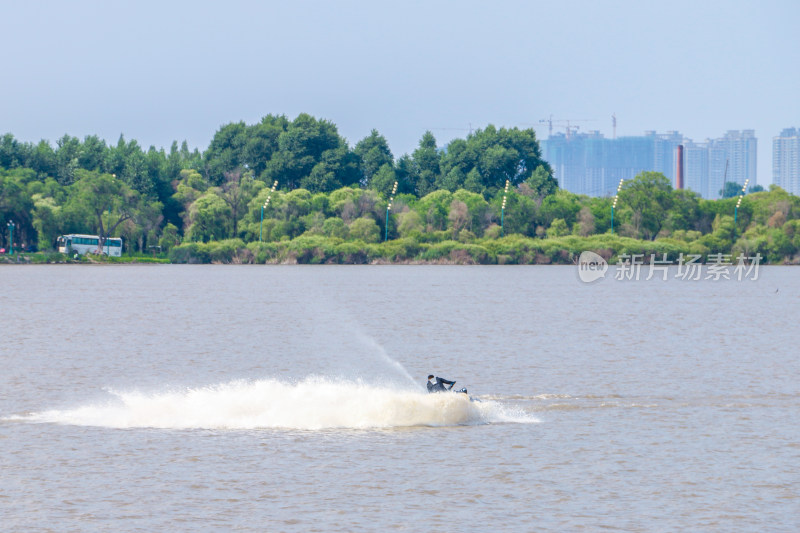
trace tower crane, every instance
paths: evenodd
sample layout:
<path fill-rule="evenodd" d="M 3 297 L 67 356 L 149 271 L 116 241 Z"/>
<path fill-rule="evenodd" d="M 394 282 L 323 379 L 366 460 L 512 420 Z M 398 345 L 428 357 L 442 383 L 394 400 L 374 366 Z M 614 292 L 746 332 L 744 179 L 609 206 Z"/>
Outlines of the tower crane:
<path fill-rule="evenodd" d="M 569 139 L 572 133 L 577 132 L 580 126 L 574 125 L 571 124 L 578 122 L 590 122 L 594 119 L 554 119 L 552 114 L 548 118 L 539 120 L 539 124 L 548 124 L 548 136 L 552 136 L 553 132 L 553 127 L 561 127 L 565 128 L 567 140 Z"/>

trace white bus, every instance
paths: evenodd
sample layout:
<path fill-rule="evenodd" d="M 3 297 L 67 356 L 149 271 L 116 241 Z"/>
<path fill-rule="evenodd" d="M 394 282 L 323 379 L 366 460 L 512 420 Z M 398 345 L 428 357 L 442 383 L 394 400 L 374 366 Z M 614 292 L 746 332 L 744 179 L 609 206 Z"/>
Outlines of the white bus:
<path fill-rule="evenodd" d="M 57 246 L 58 252 L 67 254 L 76 253 L 83 255 L 87 253 L 97 253 L 100 239 L 97 235 L 70 234 L 59 236 L 57 240 Z M 102 249 L 102 253 L 109 256 L 120 257 L 122 250 L 122 238 L 107 238 Z"/>

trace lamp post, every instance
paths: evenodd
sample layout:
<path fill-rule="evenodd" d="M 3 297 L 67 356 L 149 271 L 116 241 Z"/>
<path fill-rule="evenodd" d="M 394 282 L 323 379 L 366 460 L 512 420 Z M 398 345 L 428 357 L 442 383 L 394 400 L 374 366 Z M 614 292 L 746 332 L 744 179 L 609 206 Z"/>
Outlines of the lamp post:
<path fill-rule="evenodd" d="M 735 224 L 736 224 L 738 216 L 738 209 L 740 206 L 743 198 L 746 192 L 747 187 L 750 179 L 746 179 L 744 185 L 741 190 L 741 192 L 737 201 L 735 209 L 735 213 L 734 220 Z"/>
<path fill-rule="evenodd" d="M 614 230 L 614 211 L 618 200 L 618 196 L 622 186 L 624 179 L 623 177 L 619 183 L 618 187 L 617 192 L 614 198 L 611 209 L 611 233 L 613 236 Z"/>
<path fill-rule="evenodd" d="M 385 236 L 384 242 L 388 241 L 389 214 L 393 201 L 394 195 L 396 194 L 396 190 L 398 185 L 398 181 L 395 181 L 393 187 L 390 197 L 389 204 L 388 202 L 386 213 Z"/>
<path fill-rule="evenodd" d="M 14 251 L 13 250 L 13 232 L 15 225 L 13 221 L 9 221 L 7 225 L 9 229 L 9 255 L 13 255 Z"/>
<path fill-rule="evenodd" d="M 263 241 L 262 240 L 263 232 L 263 226 L 264 212 L 265 208 L 269 205 L 271 199 L 271 195 L 273 194 L 276 189 L 278 182 L 279 181 L 275 180 L 268 196 L 265 202 L 261 208 L 261 216 L 260 229 L 259 242 Z"/>
<path fill-rule="evenodd" d="M 510 181 L 506 180 L 503 199 L 501 207 L 501 236 L 504 236 L 504 210 L 506 205 L 508 188 L 509 188 Z"/>

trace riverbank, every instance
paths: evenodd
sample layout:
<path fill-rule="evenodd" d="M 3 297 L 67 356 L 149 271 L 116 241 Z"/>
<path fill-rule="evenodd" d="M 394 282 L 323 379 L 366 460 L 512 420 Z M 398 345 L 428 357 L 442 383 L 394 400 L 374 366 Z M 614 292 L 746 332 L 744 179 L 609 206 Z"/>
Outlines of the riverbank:
<path fill-rule="evenodd" d="M 518 265 L 573 265 L 583 251 L 592 251 L 610 263 L 629 261 L 650 261 L 651 257 L 660 262 L 679 263 L 694 257 L 697 263 L 736 261 L 742 255 L 747 263 L 757 257 L 761 264 L 800 264 L 800 255 L 785 256 L 773 253 L 767 242 L 741 237 L 734 242 L 710 239 L 686 241 L 669 237 L 651 241 L 605 234 L 583 237 L 574 235 L 541 239 L 514 235 L 498 238 L 474 239 L 468 242 L 445 240 L 437 242 L 421 242 L 409 238 L 377 243 L 337 239 L 318 235 L 304 235 L 291 240 L 246 243 L 240 239 L 187 243 L 181 244 L 158 256 L 140 254 L 115 257 L 88 255 L 75 258 L 59 253 L 45 252 L 0 256 L 0 263 L 50 264 L 59 263 L 77 264 L 152 263 L 196 264 L 343 264 Z"/>
<path fill-rule="evenodd" d="M 5 264 L 114 264 L 156 263 L 167 264 L 171 263 L 168 257 L 134 256 L 112 257 L 91 255 L 83 256 L 79 256 L 77 259 L 57 252 L 37 252 L 33 253 L 16 253 L 12 255 L 0 255 L 0 265 Z"/>

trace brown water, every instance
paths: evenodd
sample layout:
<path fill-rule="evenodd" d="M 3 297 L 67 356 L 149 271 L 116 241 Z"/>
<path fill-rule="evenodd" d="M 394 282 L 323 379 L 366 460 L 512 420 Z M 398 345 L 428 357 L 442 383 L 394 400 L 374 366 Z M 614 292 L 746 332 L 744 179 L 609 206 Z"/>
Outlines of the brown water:
<path fill-rule="evenodd" d="M 277 266 L 3 266 L 0 272 L 0 522 L 7 531 L 350 531 L 446 529 L 466 531 L 677 531 L 797 531 L 800 527 L 800 371 L 797 354 L 800 311 L 800 269 L 762 266 L 758 281 L 646 281 L 581 283 L 572 267 Z M 429 372 L 456 380 L 474 396 L 424 394 L 424 379 Z"/>

